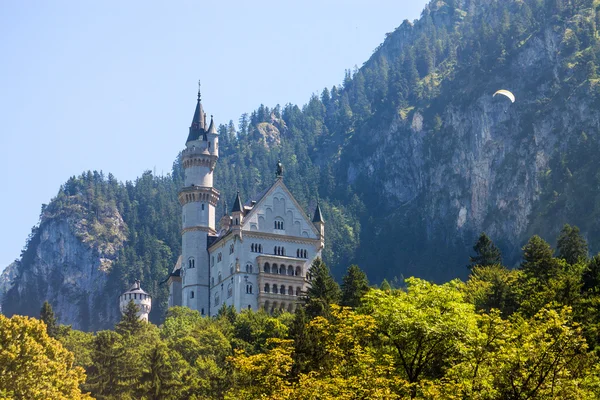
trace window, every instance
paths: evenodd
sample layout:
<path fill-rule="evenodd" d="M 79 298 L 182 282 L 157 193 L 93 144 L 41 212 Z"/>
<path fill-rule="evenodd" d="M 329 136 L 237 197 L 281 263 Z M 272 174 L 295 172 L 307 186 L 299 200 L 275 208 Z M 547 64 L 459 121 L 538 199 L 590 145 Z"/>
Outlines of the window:
<path fill-rule="evenodd" d="M 201 310 L 201 315 L 204 315 L 205 314 L 204 309 L 203 307 Z"/>
<path fill-rule="evenodd" d="M 270 291 L 270 286 L 267 282 L 264 287 L 264 291 L 265 293 L 269 293 Z"/>
<path fill-rule="evenodd" d="M 280 290 L 280 294 L 286 294 L 286 289 L 284 285 L 281 285 Z"/>
<path fill-rule="evenodd" d="M 289 286 L 288 289 L 288 295 L 292 296 L 294 295 L 294 291 L 292 286 Z"/>
<path fill-rule="evenodd" d="M 230 266 L 230 274 L 231 276 L 234 272 L 234 267 L 232 263 Z"/>
<path fill-rule="evenodd" d="M 283 230 L 284 228 L 284 223 L 282 219 L 279 218 L 274 221 L 274 229 L 279 230 Z"/>
<path fill-rule="evenodd" d="M 231 298 L 232 296 L 233 290 L 231 282 L 229 285 L 228 283 L 227 292 L 227 298 Z"/>
<path fill-rule="evenodd" d="M 229 254 L 232 254 L 234 251 L 234 246 L 235 245 L 231 244 L 229 250 Z"/>
<path fill-rule="evenodd" d="M 222 275 L 220 271 L 219 270 L 218 277 L 218 282 L 220 283 L 222 280 Z"/>
<path fill-rule="evenodd" d="M 269 263 L 265 263 L 263 269 L 264 272 L 266 273 L 270 273 L 270 267 Z"/>
<path fill-rule="evenodd" d="M 253 273 L 253 268 L 252 264 L 246 264 L 246 273 Z"/>
<path fill-rule="evenodd" d="M 246 287 L 246 293 L 248 294 L 252 294 L 253 292 L 253 288 L 252 284 L 247 284 Z"/>
<path fill-rule="evenodd" d="M 191 256 L 188 260 L 188 268 L 195 268 L 195 259 L 192 257 Z"/>
<path fill-rule="evenodd" d="M 296 296 L 300 296 L 301 292 L 301 288 L 300 287 L 296 287 Z"/>
<path fill-rule="evenodd" d="M 219 252 L 217 256 L 217 262 L 221 262 L 222 260 L 222 253 Z"/>
<path fill-rule="evenodd" d="M 201 206 L 201 210 L 204 211 L 205 207 L 205 206 L 203 203 Z"/>
<path fill-rule="evenodd" d="M 217 307 L 220 303 L 220 300 L 219 293 L 215 293 L 215 304 Z"/>
<path fill-rule="evenodd" d="M 190 294 L 190 298 L 193 299 L 194 297 L 194 291 L 191 291 Z"/>
<path fill-rule="evenodd" d="M 278 292 L 278 288 L 276 284 L 274 284 L 272 288 L 272 292 L 275 294 L 279 293 Z"/>
<path fill-rule="evenodd" d="M 212 286 L 216 285 L 215 284 L 215 278 L 213 277 L 212 276 L 211 281 Z"/>
<path fill-rule="evenodd" d="M 247 307 L 249 311 L 251 309 L 251 305 L 249 305 Z"/>
<path fill-rule="evenodd" d="M 301 267 L 299 266 L 297 266 L 295 270 L 295 274 L 296 276 L 300 276 L 301 274 Z"/>

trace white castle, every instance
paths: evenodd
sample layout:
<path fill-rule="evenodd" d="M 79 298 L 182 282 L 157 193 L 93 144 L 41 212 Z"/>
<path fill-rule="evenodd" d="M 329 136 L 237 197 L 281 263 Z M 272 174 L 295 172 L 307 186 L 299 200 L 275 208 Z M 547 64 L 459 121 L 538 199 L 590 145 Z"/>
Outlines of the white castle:
<path fill-rule="evenodd" d="M 220 197 L 219 191 L 213 187 L 213 173 L 219 155 L 218 134 L 212 118 L 208 127 L 198 91 L 197 104 L 182 158 L 185 175 L 184 186 L 179 193 L 179 200 L 182 207 L 182 253 L 168 280 L 169 292 L 169 307 L 182 305 L 198 311 L 205 316 L 216 315 L 223 304 L 234 307 L 238 310 L 263 308 L 269 312 L 278 309 L 294 311 L 308 285 L 307 272 L 313 260 L 321 255 L 324 244 L 324 221 L 318 203 L 312 221 L 307 215 L 288 190 L 283 181 L 283 166 L 278 162 L 275 183 L 253 201 L 243 204 L 238 191 L 230 213 L 226 213 L 220 220 L 218 228 L 215 223 L 215 209 Z"/>

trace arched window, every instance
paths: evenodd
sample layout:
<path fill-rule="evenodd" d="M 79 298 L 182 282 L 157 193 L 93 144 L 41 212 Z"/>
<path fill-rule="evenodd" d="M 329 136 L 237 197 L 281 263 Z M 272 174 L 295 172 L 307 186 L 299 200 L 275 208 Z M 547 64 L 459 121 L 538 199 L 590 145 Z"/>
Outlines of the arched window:
<path fill-rule="evenodd" d="M 264 272 L 266 273 L 270 273 L 270 267 L 269 263 L 265 263 L 263 269 Z"/>
<path fill-rule="evenodd" d="M 188 268 L 195 268 L 195 259 L 192 257 L 191 256 L 188 260 Z"/>
<path fill-rule="evenodd" d="M 247 284 L 246 287 L 246 293 L 248 294 L 252 294 L 253 292 L 253 288 L 252 284 Z"/>
<path fill-rule="evenodd" d="M 239 223 L 239 221 L 237 217 L 235 220 L 235 225 L 238 225 Z"/>
<path fill-rule="evenodd" d="M 259 253 L 262 253 L 262 244 L 260 244 L 259 247 Z"/>
<path fill-rule="evenodd" d="M 284 294 L 285 296 L 286 290 L 285 285 L 281 285 L 280 290 L 280 294 Z"/>
<path fill-rule="evenodd" d="M 276 245 L 274 248 L 274 255 L 277 255 L 277 251 L 278 249 Z"/>
<path fill-rule="evenodd" d="M 278 273 L 278 266 L 277 264 L 273 264 L 272 268 L 271 269 L 271 273 L 276 274 Z"/>
<path fill-rule="evenodd" d="M 264 291 L 265 293 L 269 293 L 270 291 L 270 286 L 267 282 L 264 286 Z"/>
<path fill-rule="evenodd" d="M 272 291 L 275 294 L 279 293 L 278 292 L 278 288 L 276 284 L 273 284 Z"/>
<path fill-rule="evenodd" d="M 246 272 L 249 273 L 253 273 L 253 268 L 252 264 L 246 264 Z"/>
<path fill-rule="evenodd" d="M 281 247 L 281 255 L 284 256 L 285 256 L 285 248 L 283 247 Z"/>
<path fill-rule="evenodd" d="M 218 291 L 216 294 L 215 292 L 215 304 L 217 307 L 220 303 L 220 299 Z"/>
<path fill-rule="evenodd" d="M 292 296 L 294 295 L 294 291 L 292 286 L 289 286 L 288 289 L 288 295 Z"/>
<path fill-rule="evenodd" d="M 297 266 L 295 270 L 295 274 L 296 276 L 300 276 L 301 274 L 301 267 L 299 266 Z"/>
<path fill-rule="evenodd" d="M 222 280 L 222 275 L 220 271 L 218 274 L 218 282 L 220 283 Z"/>
<path fill-rule="evenodd" d="M 227 298 L 233 297 L 232 296 L 233 292 L 233 288 L 231 282 L 229 285 L 228 283 L 227 292 Z"/>
<path fill-rule="evenodd" d="M 281 265 L 279 268 L 279 274 L 284 275 L 286 274 L 286 269 L 285 265 Z"/>
<path fill-rule="evenodd" d="M 254 249 L 254 244 L 251 244 L 251 252 L 252 252 L 256 251 Z"/>
<path fill-rule="evenodd" d="M 300 287 L 296 287 L 296 296 L 300 296 L 301 292 L 301 288 Z"/>
<path fill-rule="evenodd" d="M 289 265 L 287 269 L 287 275 L 293 276 L 294 275 L 294 271 L 293 266 Z"/>
<path fill-rule="evenodd" d="M 193 299 L 194 297 L 194 291 L 191 291 L 190 294 L 190 298 Z"/>

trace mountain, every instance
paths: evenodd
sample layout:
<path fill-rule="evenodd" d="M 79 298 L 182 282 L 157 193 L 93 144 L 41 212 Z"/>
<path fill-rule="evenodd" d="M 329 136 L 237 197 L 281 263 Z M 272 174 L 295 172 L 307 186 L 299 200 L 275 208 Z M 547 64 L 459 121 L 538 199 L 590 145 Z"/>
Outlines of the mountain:
<path fill-rule="evenodd" d="M 238 189 L 246 200 L 272 183 L 275 161 L 280 157 L 286 169 L 286 184 L 303 207 L 311 211 L 319 197 L 325 218 L 327 239 L 324 257 L 338 278 L 350 263 L 358 263 L 375 283 L 387 278 L 415 275 L 437 281 L 466 276 L 469 253 L 479 233 L 484 231 L 501 247 L 507 265 L 516 265 L 525 239 L 536 233 L 551 241 L 565 222 L 579 226 L 594 253 L 600 250 L 600 169 L 595 157 L 600 143 L 599 80 L 597 74 L 599 2 L 595 0 L 451 0 L 430 2 L 416 22 L 405 21 L 388 36 L 361 68 L 346 72 L 343 83 L 311 97 L 302 108 L 291 104 L 270 108 L 263 105 L 235 123 L 220 126 L 221 144 L 215 180 L 224 200 L 231 200 Z M 169 177 L 155 177 L 147 172 L 135 182 L 120 183 L 92 172 L 68 181 L 45 210 L 20 259 L 9 270 L 16 276 L 3 301 L 4 311 L 36 314 L 44 298 L 50 300 L 61 321 L 89 330 L 112 324 L 118 313 L 114 299 L 127 283 L 139 276 L 157 302 L 150 319 L 158 322 L 164 313 L 166 288 L 160 285 L 179 253 L 179 208 L 175 195 L 181 184 L 181 167 L 177 160 Z M 516 95 L 516 103 L 492 94 L 499 89 L 507 89 Z M 181 133 L 182 148 L 186 132 Z"/>

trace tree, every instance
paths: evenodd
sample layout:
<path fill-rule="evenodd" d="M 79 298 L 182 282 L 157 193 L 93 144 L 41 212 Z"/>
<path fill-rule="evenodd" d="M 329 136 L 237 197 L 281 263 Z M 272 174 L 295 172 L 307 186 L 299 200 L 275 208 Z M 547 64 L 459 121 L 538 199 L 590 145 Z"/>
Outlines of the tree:
<path fill-rule="evenodd" d="M 154 400 L 179 398 L 174 394 L 181 385 L 178 378 L 177 373 L 174 369 L 169 356 L 169 351 L 164 344 L 160 343 L 154 346 L 144 361 L 144 368 L 140 380 L 140 391 L 144 399 L 149 399 Z"/>
<path fill-rule="evenodd" d="M 327 315 L 329 311 L 329 305 L 337 303 L 340 297 L 340 288 L 332 276 L 328 267 L 320 258 L 316 258 L 313 262 L 308 272 L 310 285 L 306 297 L 306 310 L 307 314 L 310 318 Z"/>
<path fill-rule="evenodd" d="M 53 338 L 57 338 L 58 331 L 58 327 L 56 321 L 51 305 L 46 301 L 45 301 L 40 311 L 40 320 L 44 322 L 46 325 L 47 332 L 49 336 Z"/>
<path fill-rule="evenodd" d="M 74 356 L 58 342 L 47 334 L 46 327 L 41 321 L 31 318 L 16 315 L 9 319 L 0 314 L 0 398 L 30 399 L 34 400 L 57 399 L 91 399 L 88 394 L 82 393 L 79 387 L 85 380 L 85 374 L 83 368 L 73 366 Z"/>
<path fill-rule="evenodd" d="M 389 282 L 384 277 L 384 279 L 381 284 L 379 288 L 381 290 L 386 292 L 390 292 L 392 289 L 392 288 Z"/>
<path fill-rule="evenodd" d="M 138 332 L 141 328 L 143 323 L 138 317 L 139 307 L 131 299 L 125 309 L 120 322 L 116 325 L 115 329 L 117 333 L 122 334 L 134 334 Z"/>
<path fill-rule="evenodd" d="M 586 241 L 580 233 L 580 231 L 578 227 L 565 224 L 561 231 L 557 241 L 558 258 L 562 258 L 570 264 L 574 264 L 580 261 L 587 261 L 588 255 L 588 245 Z"/>
<path fill-rule="evenodd" d="M 597 293 L 600 289 L 600 254 L 597 254 L 588 262 L 582 276 L 583 286 L 584 290 L 593 292 Z"/>
<path fill-rule="evenodd" d="M 529 240 L 527 244 L 523 247 L 523 261 L 520 267 L 528 277 L 532 277 L 542 281 L 547 281 L 557 269 L 557 265 L 556 261 L 553 257 L 553 251 L 549 244 L 537 235 L 533 235 Z"/>
<path fill-rule="evenodd" d="M 356 265 L 351 265 L 348 269 L 343 279 L 341 300 L 340 304 L 343 306 L 352 307 L 354 308 L 359 306 L 361 299 L 369 290 L 369 286 L 366 274 Z"/>
<path fill-rule="evenodd" d="M 496 246 L 491 239 L 487 236 L 485 232 L 482 232 L 473 248 L 476 254 L 475 256 L 470 256 L 469 258 L 470 264 L 467 268 L 472 269 L 475 265 L 486 266 L 493 265 L 502 263 L 502 258 L 500 250 Z"/>
<path fill-rule="evenodd" d="M 382 335 L 383 342 L 381 349 L 389 354 L 394 360 L 401 377 L 413 385 L 426 378 L 431 379 L 441 378 L 444 371 L 463 350 L 463 347 L 477 331 L 477 321 L 474 306 L 466 302 L 459 288 L 460 282 L 452 281 L 443 285 L 437 285 L 415 278 L 406 279 L 408 290 L 389 293 L 374 289 L 365 295 L 365 304 L 358 310 L 375 318 L 378 332 Z M 417 389 L 414 385 L 413 392 Z"/>

